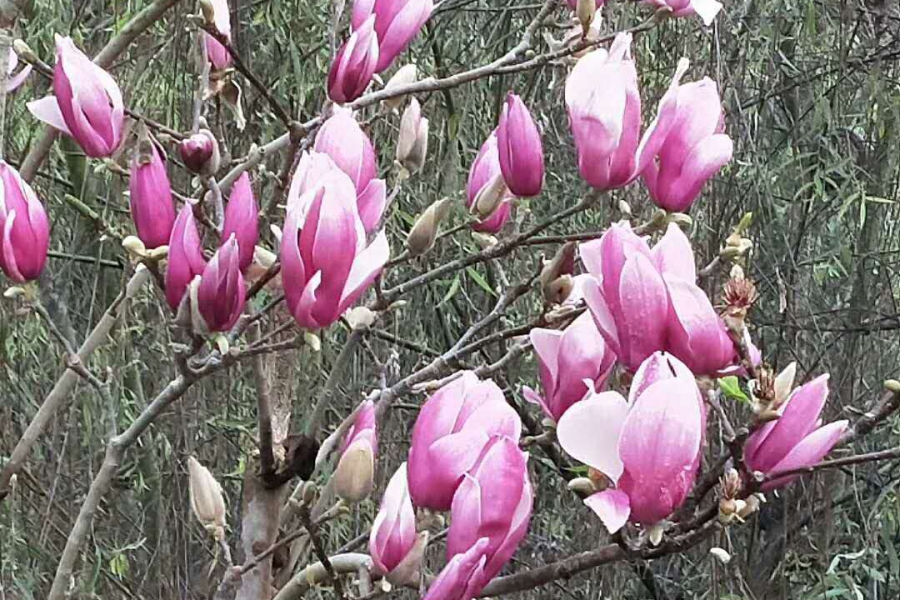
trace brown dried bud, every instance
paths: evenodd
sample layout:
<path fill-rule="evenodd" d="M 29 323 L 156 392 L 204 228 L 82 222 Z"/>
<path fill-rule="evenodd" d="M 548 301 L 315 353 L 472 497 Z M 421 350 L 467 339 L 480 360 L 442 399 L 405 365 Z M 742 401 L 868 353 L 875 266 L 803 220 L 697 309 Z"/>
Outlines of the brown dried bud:
<path fill-rule="evenodd" d="M 424 254 L 432 248 L 438 234 L 440 222 L 444 219 L 449 211 L 450 204 L 448 199 L 442 199 L 429 206 L 419 217 L 414 224 L 407 237 L 406 244 L 411 256 L 418 256 Z"/>
<path fill-rule="evenodd" d="M 596 11 L 596 0 L 577 0 L 575 11 L 575 15 L 582 27 L 582 35 L 585 39 L 587 37 Z"/>
<path fill-rule="evenodd" d="M 560 303 L 565 300 L 573 286 L 569 277 L 569 285 L 563 296 L 559 298 L 559 293 L 565 286 L 557 281 L 563 276 L 571 276 L 574 270 L 576 247 L 575 242 L 568 242 L 560 247 L 552 259 L 545 264 L 539 276 L 542 292 L 545 300 L 549 303 Z"/>
<path fill-rule="evenodd" d="M 729 524 L 736 516 L 738 509 L 736 500 L 729 498 L 724 498 L 719 501 L 719 514 L 718 512 L 719 521 L 724 524 Z"/>
<path fill-rule="evenodd" d="M 397 71 L 385 85 L 384 91 L 394 91 L 416 82 L 417 80 L 417 69 L 416 64 L 412 63 L 404 66 Z M 391 98 L 382 101 L 382 104 L 390 110 L 397 111 L 404 101 L 406 96 L 402 95 Z"/>
<path fill-rule="evenodd" d="M 192 456 L 188 459 L 189 481 L 189 492 L 192 507 L 196 517 L 207 530 L 219 540 L 224 536 L 225 520 L 225 505 L 221 487 L 211 473 Z"/>
<path fill-rule="evenodd" d="M 370 495 L 374 486 L 374 457 L 370 446 L 360 444 L 349 447 L 340 458 L 338 465 L 333 476 L 335 494 L 340 498 L 349 503 L 356 503 L 362 501 Z"/>
<path fill-rule="evenodd" d="M 756 385 L 751 389 L 754 399 L 764 408 L 769 408 L 776 398 L 776 379 L 773 375 L 771 368 L 767 366 L 763 366 L 758 369 L 758 377 Z"/>
<path fill-rule="evenodd" d="M 736 498 L 740 491 L 741 487 L 741 479 L 739 473 L 736 469 L 731 468 L 726 471 L 721 480 L 723 498 L 730 499 Z"/>

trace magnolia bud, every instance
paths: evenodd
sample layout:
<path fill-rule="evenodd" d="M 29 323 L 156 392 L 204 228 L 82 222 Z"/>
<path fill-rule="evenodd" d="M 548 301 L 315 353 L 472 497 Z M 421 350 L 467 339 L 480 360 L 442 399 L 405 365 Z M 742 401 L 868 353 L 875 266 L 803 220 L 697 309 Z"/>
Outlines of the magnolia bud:
<path fill-rule="evenodd" d="M 417 69 L 416 64 L 412 63 L 406 65 L 398 70 L 388 82 L 383 91 L 390 92 L 399 89 L 416 82 L 417 78 Z M 405 99 L 405 95 L 402 95 L 384 100 L 382 104 L 390 110 L 397 111 L 403 103 Z"/>
<path fill-rule="evenodd" d="M 893 379 L 889 379 L 884 381 L 883 385 L 885 389 L 891 392 L 896 393 L 900 393 L 900 381 L 898 381 Z"/>
<path fill-rule="evenodd" d="M 428 120 L 421 115 L 421 106 L 414 97 L 404 112 L 401 120 L 399 137 L 396 152 L 396 160 L 412 174 L 422 168 L 427 154 L 428 128 Z"/>
<path fill-rule="evenodd" d="M 221 487 L 206 467 L 202 466 L 192 455 L 188 460 L 189 480 L 189 489 L 191 504 L 196 517 L 207 530 L 218 539 L 222 539 L 224 535 L 225 519 L 225 505 Z"/>
<path fill-rule="evenodd" d="M 719 501 L 719 521 L 724 524 L 729 524 L 734 519 L 738 509 L 736 501 L 734 499 L 724 498 Z"/>
<path fill-rule="evenodd" d="M 442 199 L 429 206 L 419 217 L 414 224 L 407 237 L 406 244 L 411 256 L 419 256 L 430 250 L 435 242 L 441 220 L 446 216 L 450 206 L 448 199 Z"/>
<path fill-rule="evenodd" d="M 212 132 L 206 129 L 202 129 L 179 143 L 179 153 L 186 167 L 194 173 L 207 176 L 212 175 L 217 171 L 221 160 L 217 141 Z"/>
<path fill-rule="evenodd" d="M 350 326 L 351 330 L 364 330 L 369 328 L 374 323 L 376 316 L 374 312 L 365 306 L 358 306 L 345 313 L 344 317 Z"/>
<path fill-rule="evenodd" d="M 481 219 L 485 219 L 491 215 L 500 205 L 506 194 L 507 188 L 502 173 L 497 172 L 490 180 L 477 194 L 472 206 L 476 215 Z"/>
<path fill-rule="evenodd" d="M 596 11 L 596 0 L 577 0 L 575 11 L 575 15 L 581 24 L 582 28 L 583 36 L 586 37 L 588 33 Z"/>
<path fill-rule="evenodd" d="M 13 48 L 17 56 L 24 60 L 26 62 L 30 64 L 34 63 L 38 61 L 38 57 L 24 40 L 20 39 L 16 39 L 13 43 Z"/>
<path fill-rule="evenodd" d="M 367 498 L 374 488 L 374 457 L 369 449 L 362 447 L 355 447 L 347 450 L 341 457 L 333 477 L 335 494 L 340 498 L 350 503 L 355 503 Z"/>
<path fill-rule="evenodd" d="M 738 517 L 742 519 L 746 519 L 758 510 L 761 503 L 764 499 L 761 494 L 753 494 L 744 501 L 743 506 L 738 509 Z"/>
<path fill-rule="evenodd" d="M 199 4 L 203 18 L 206 24 L 210 26 L 215 26 L 215 9 L 213 5 L 211 0 L 200 0 Z"/>
<path fill-rule="evenodd" d="M 593 481 L 587 477 L 576 477 L 569 481 L 567 485 L 568 489 L 585 497 L 589 496 L 598 491 Z"/>
<path fill-rule="evenodd" d="M 571 275 L 574 270 L 574 263 L 576 248 L 575 242 L 568 242 L 559 248 L 553 258 L 545 264 L 539 276 L 542 291 L 545 301 L 552 303 L 561 303 L 567 297 L 573 286 Z"/>
<path fill-rule="evenodd" d="M 724 498 L 731 499 L 735 498 L 739 492 L 741 487 L 741 479 L 738 471 L 733 468 L 729 468 L 725 473 L 722 479 L 722 491 Z"/>
<path fill-rule="evenodd" d="M 725 565 L 729 563 L 731 559 L 731 555 L 727 551 L 719 547 L 715 547 L 710 549 L 710 554 L 720 562 Z"/>

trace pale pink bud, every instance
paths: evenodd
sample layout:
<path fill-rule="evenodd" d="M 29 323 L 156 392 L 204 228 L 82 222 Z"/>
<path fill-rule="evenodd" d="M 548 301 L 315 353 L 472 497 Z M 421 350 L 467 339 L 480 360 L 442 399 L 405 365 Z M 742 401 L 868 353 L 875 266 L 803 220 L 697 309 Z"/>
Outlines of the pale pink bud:
<path fill-rule="evenodd" d="M 743 447 L 748 468 L 770 476 L 779 472 L 807 467 L 815 465 L 832 449 L 848 426 L 848 421 L 840 420 L 820 427 L 820 417 L 828 395 L 828 374 L 824 374 L 794 390 L 785 403 L 778 409 L 779 418 L 764 425 L 752 433 Z M 763 485 L 763 492 L 786 485 L 796 479 L 798 474 L 775 479 Z"/>
<path fill-rule="evenodd" d="M 683 502 L 694 481 L 703 439 L 704 417 L 696 383 L 689 371 L 672 356 L 658 355 L 650 359 L 659 364 L 674 364 L 672 373 L 664 375 L 656 368 L 652 373 L 635 378 L 631 403 L 614 391 L 595 394 L 571 407 L 559 421 L 557 433 L 561 445 L 568 454 L 598 471 L 610 479 L 617 487 L 590 496 L 585 502 L 601 519 L 610 532 L 615 532 L 628 520 L 647 526 L 653 525 L 673 513 Z M 643 386 L 638 393 L 634 386 Z"/>
<path fill-rule="evenodd" d="M 493 434 L 507 435 L 518 441 L 521 431 L 521 421 L 517 414 L 507 403 L 500 388 L 493 381 L 481 381 L 472 371 L 465 371 L 460 377 L 435 392 L 422 407 L 413 429 L 409 460 L 409 486 L 414 505 L 438 510 L 448 510 L 461 477 L 475 465 L 483 448 Z"/>
<path fill-rule="evenodd" d="M 138 236 L 148 250 L 168 244 L 175 219 L 175 209 L 165 163 L 161 151 L 145 132 L 136 146 L 131 164 L 129 185 L 131 214 Z"/>
<path fill-rule="evenodd" d="M 525 398 L 540 405 L 546 415 L 556 422 L 575 403 L 594 390 L 602 390 L 617 358 L 608 348 L 589 313 L 583 313 L 563 330 L 533 329 L 529 335 L 538 358 L 543 397 L 527 387 L 523 388 Z M 594 387 L 587 387 L 589 382 Z"/>
<path fill-rule="evenodd" d="M 212 175 L 219 169 L 220 157 L 217 140 L 209 130 L 202 129 L 181 141 L 178 146 L 180 155 L 187 168 L 194 173 L 202 175 Z"/>
<path fill-rule="evenodd" d="M 18 284 L 37 279 L 43 270 L 46 261 L 49 244 L 49 224 L 47 215 L 35 192 L 16 170 L 4 161 L 0 160 L 0 237 L 0 267 L 9 278 Z"/>
<path fill-rule="evenodd" d="M 471 211 L 475 207 L 479 196 L 483 196 L 486 188 L 496 181 L 498 176 L 502 178 L 497 141 L 496 130 L 488 138 L 481 147 L 477 156 L 470 169 L 466 188 L 467 200 L 466 205 Z M 493 234 L 499 232 L 508 219 L 511 211 L 511 195 L 507 188 L 499 204 L 489 216 L 472 225 L 473 230 L 480 232 Z"/>
<path fill-rule="evenodd" d="M 631 34 L 619 33 L 608 53 L 602 49 L 589 53 L 580 59 L 566 81 L 565 96 L 571 128 L 577 149 L 579 169 L 582 178 L 592 187 L 603 190 L 620 187 L 633 180 L 636 165 L 635 154 L 640 136 L 641 118 L 641 104 L 634 61 L 630 57 Z"/>
<path fill-rule="evenodd" d="M 221 239 L 227 241 L 233 233 L 237 241 L 240 252 L 240 268 L 243 272 L 253 260 L 255 247 L 259 237 L 259 209 L 252 190 L 249 174 L 245 171 L 235 182 L 232 187 L 230 196 L 225 210 L 224 223 Z"/>
<path fill-rule="evenodd" d="M 405 50 L 418 33 L 433 11 L 433 0 L 355 0 L 351 17 L 351 24 L 354 31 L 362 28 L 370 17 L 375 16 L 374 29 L 379 41 L 380 51 L 377 59 L 376 72 L 381 72 L 387 69 L 396 57 Z"/>
<path fill-rule="evenodd" d="M 357 199 L 352 181 L 341 171 L 333 169 L 321 183 L 298 198 L 286 218 L 281 245 L 282 279 L 287 305 L 300 326 L 310 329 L 319 329 L 334 323 L 365 291 L 381 271 L 389 256 L 389 246 L 384 231 L 379 232 L 371 243 L 366 246 L 366 237 L 356 204 Z"/>
<path fill-rule="evenodd" d="M 194 514 L 204 527 L 217 537 L 224 536 L 225 520 L 225 505 L 221 487 L 210 471 L 192 456 L 188 460 L 189 482 L 189 491 L 191 504 Z"/>
<path fill-rule="evenodd" d="M 483 574 L 487 559 L 485 552 L 490 542 L 488 538 L 481 538 L 464 552 L 454 555 L 448 562 L 431 585 L 422 600 L 471 600 L 477 596 L 483 587 Z"/>
<path fill-rule="evenodd" d="M 340 458 L 333 477 L 335 493 L 346 502 L 357 503 L 369 496 L 374 486 L 374 473 L 377 450 L 376 416 L 374 402 L 366 400 L 361 406 L 357 413 L 353 424 L 347 432 L 343 441 Z"/>
<path fill-rule="evenodd" d="M 543 185 L 544 171 L 543 151 L 540 133 L 530 113 L 519 96 L 509 93 L 501 115 L 497 131 L 497 138 L 500 166 L 507 185 L 514 195 L 522 197 L 536 196 L 540 193 Z"/>
<path fill-rule="evenodd" d="M 733 151 L 732 141 L 723 131 L 723 112 L 716 84 L 709 78 L 682 85 L 680 80 L 688 65 L 686 59 L 682 59 L 670 86 L 660 102 L 656 119 L 644 135 L 638 150 L 637 169 L 642 175 L 654 202 L 666 210 L 680 212 L 687 210 L 698 196 L 703 185 L 731 159 Z"/>
<path fill-rule="evenodd" d="M 337 103 L 344 103 L 351 102 L 361 96 L 368 86 L 376 69 L 379 58 L 379 43 L 374 29 L 375 23 L 375 16 L 369 16 L 340 48 L 332 63 L 328 78 L 328 94 L 331 100 Z"/>
<path fill-rule="evenodd" d="M 374 573 L 383 576 L 396 585 L 417 585 L 426 534 L 416 535 L 416 515 L 409 495 L 407 481 L 407 466 L 404 462 L 392 477 L 383 496 L 380 509 L 372 525 L 369 542 L 369 552 L 374 564 Z"/>
<path fill-rule="evenodd" d="M 465 552 L 483 538 L 488 538 L 489 543 L 485 549 L 486 562 L 480 583 L 482 587 L 498 574 L 512 556 L 528 529 L 533 503 L 533 493 L 527 470 L 527 455 L 519 449 L 517 441 L 507 436 L 492 436 L 478 461 L 469 472 L 465 474 L 454 495 L 451 508 L 451 523 L 447 540 L 447 554 L 449 558 Z"/>
<path fill-rule="evenodd" d="M 199 275 L 204 271 L 206 264 L 199 234 L 191 205 L 186 203 L 182 208 L 175 221 L 168 245 L 168 259 L 165 279 L 166 297 L 168 303 L 172 310 L 177 312 L 189 285 L 195 276 Z"/>
<path fill-rule="evenodd" d="M 405 110 L 401 119 L 400 130 L 396 151 L 396 160 L 411 173 L 418 171 L 424 164 L 427 152 L 428 128 L 428 119 L 422 116 L 420 103 L 414 97 Z"/>
<path fill-rule="evenodd" d="M 124 106 L 120 89 L 109 73 L 95 64 L 75 46 L 71 38 L 56 35 L 56 64 L 54 69 L 53 88 L 55 95 L 28 103 L 28 107 L 34 116 L 74 138 L 88 157 L 109 157 L 117 150 L 121 142 L 124 124 Z"/>

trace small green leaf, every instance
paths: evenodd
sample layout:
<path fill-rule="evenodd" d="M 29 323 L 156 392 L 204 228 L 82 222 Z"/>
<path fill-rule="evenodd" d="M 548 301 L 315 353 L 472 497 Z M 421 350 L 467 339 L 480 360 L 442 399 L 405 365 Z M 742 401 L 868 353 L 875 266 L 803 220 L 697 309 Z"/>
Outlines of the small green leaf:
<path fill-rule="evenodd" d="M 725 396 L 730 399 L 749 403 L 749 397 L 741 390 L 737 376 L 729 376 L 718 379 L 720 389 Z"/>
<path fill-rule="evenodd" d="M 451 283 L 450 287 L 437 306 L 438 308 L 443 306 L 443 305 L 454 297 L 458 291 L 460 286 L 460 280 L 458 274 Z"/>
<path fill-rule="evenodd" d="M 484 278 L 475 268 L 470 266 L 466 268 L 466 272 L 477 285 L 483 289 L 488 293 L 493 296 L 497 296 L 494 290 L 492 290 L 490 286 Z"/>

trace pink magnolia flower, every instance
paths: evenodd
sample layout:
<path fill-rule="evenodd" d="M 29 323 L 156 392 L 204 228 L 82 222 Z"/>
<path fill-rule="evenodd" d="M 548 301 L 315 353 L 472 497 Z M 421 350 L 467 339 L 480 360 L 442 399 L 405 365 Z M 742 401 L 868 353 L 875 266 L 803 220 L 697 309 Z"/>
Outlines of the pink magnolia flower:
<path fill-rule="evenodd" d="M 779 418 L 764 425 L 751 434 L 744 446 L 745 461 L 750 469 L 761 472 L 770 477 L 782 472 L 814 465 L 830 452 L 848 426 L 848 420 L 840 420 L 820 427 L 820 416 L 828 395 L 828 374 L 824 374 L 794 390 L 778 410 Z M 786 485 L 799 476 L 793 475 L 773 479 L 762 485 L 763 492 Z"/>
<path fill-rule="evenodd" d="M 220 159 L 218 144 L 214 136 L 209 130 L 202 129 L 196 133 L 186 138 L 179 143 L 179 153 L 186 167 L 193 173 L 204 175 L 212 175 L 218 170 Z"/>
<path fill-rule="evenodd" d="M 204 32 L 203 39 L 207 57 L 214 70 L 222 70 L 231 65 L 232 57 L 224 45 L 223 45 L 212 36 Z M 213 25 L 220 35 L 224 36 L 230 44 L 231 42 L 231 29 L 229 8 L 226 0 L 210 0 L 209 5 L 212 9 Z"/>
<path fill-rule="evenodd" d="M 372 525 L 369 543 L 369 552 L 372 559 L 375 573 L 385 577 L 396 585 L 418 584 L 418 573 L 424 548 L 422 542 L 427 534 L 417 537 L 415 511 L 409 495 L 407 480 L 407 466 L 404 462 L 392 477 L 383 496 L 380 509 Z"/>
<path fill-rule="evenodd" d="M 167 244 L 175 221 L 175 211 L 171 188 L 162 154 L 154 142 L 147 138 L 137 145 L 131 163 L 129 185 L 131 214 L 138 236 L 147 248 L 153 249 Z"/>
<path fill-rule="evenodd" d="M 495 577 L 512 556 L 527 532 L 533 505 L 533 493 L 527 470 L 527 455 L 519 449 L 517 440 L 502 435 L 492 436 L 475 466 L 464 476 L 453 497 L 451 508 L 451 521 L 447 541 L 447 553 L 449 558 L 464 553 L 481 539 L 486 538 L 490 541 L 484 549 L 486 560 L 480 583 L 482 587 Z"/>
<path fill-rule="evenodd" d="M 672 82 L 660 102 L 656 119 L 644 135 L 638 150 L 638 170 L 642 175 L 654 202 L 662 208 L 672 211 L 686 211 L 699 194 L 704 183 L 732 158 L 733 142 L 724 132 L 724 116 L 716 84 L 709 78 L 681 85 L 679 81 L 688 67 L 688 60 L 681 59 Z"/>
<path fill-rule="evenodd" d="M 49 224 L 47 215 L 40 201 L 32 188 L 20 175 L 18 171 L 4 161 L 0 159 L 0 267 L 9 278 L 18 284 L 37 279 L 45 266 L 49 244 Z"/>
<path fill-rule="evenodd" d="M 368 497 L 374 487 L 374 472 L 377 449 L 376 414 L 374 402 L 366 399 L 361 405 L 351 426 L 344 436 L 339 459 L 334 475 L 335 493 L 341 498 L 349 502 L 358 502 Z"/>
<path fill-rule="evenodd" d="M 233 233 L 237 241 L 240 253 L 240 267 L 243 272 L 252 262 L 257 241 L 259 237 L 259 209 L 252 190 L 249 174 L 245 172 L 234 182 L 225 211 L 222 239 L 227 241 Z"/>
<path fill-rule="evenodd" d="M 481 538 L 464 552 L 453 556 L 431 585 L 422 600 L 471 600 L 477 596 L 483 587 L 483 574 L 487 559 L 485 551 L 490 542 L 489 538 Z"/>
<path fill-rule="evenodd" d="M 384 180 L 375 178 L 377 169 L 375 150 L 369 138 L 358 124 L 351 110 L 336 106 L 333 113 L 325 122 L 317 134 L 314 147 L 315 152 L 327 154 L 341 170 L 349 176 L 355 185 L 357 196 L 357 204 L 363 224 L 367 232 L 373 231 L 378 224 L 386 207 L 386 186 Z"/>
<path fill-rule="evenodd" d="M 229 331 L 235 324 L 243 311 L 246 298 L 246 286 L 240 271 L 240 256 L 239 243 L 233 233 L 216 253 L 203 270 L 197 290 L 197 309 L 207 330 L 213 332 Z"/>
<path fill-rule="evenodd" d="M 658 9 L 667 9 L 672 11 L 672 16 L 679 17 L 698 15 L 703 21 L 706 26 L 711 25 L 713 21 L 722 8 L 722 4 L 716 0 L 643 0 L 644 3 L 655 7 Z"/>
<path fill-rule="evenodd" d="M 519 96 L 509 93 L 501 115 L 497 129 L 497 145 L 501 170 L 507 186 L 512 193 L 521 197 L 527 197 L 539 195 L 543 186 L 544 170 L 544 159 L 540 133 L 530 113 Z"/>
<path fill-rule="evenodd" d="M 665 348 L 669 306 L 668 296 L 663 278 L 654 262 L 646 242 L 632 232 L 628 225 L 614 224 L 601 238 L 581 245 L 580 253 L 587 271 L 599 277 L 594 281 L 587 281 L 584 285 L 585 300 L 598 328 L 611 350 L 626 369 L 633 372 L 652 353 Z"/>
<path fill-rule="evenodd" d="M 445 385 L 432 395 L 422 407 L 413 429 L 408 468 L 410 493 L 415 505 L 436 510 L 450 510 L 453 496 L 462 478 L 477 462 L 482 450 L 492 434 L 505 435 L 518 440 L 521 433 L 521 421 L 514 409 L 508 405 L 499 387 L 492 381 L 481 381 L 472 371 L 464 371 L 462 376 Z"/>
<path fill-rule="evenodd" d="M 371 16 L 362 23 L 342 46 L 335 57 L 330 69 L 327 84 L 329 98 L 337 103 L 344 103 L 351 102 L 361 96 L 370 83 L 379 59 L 379 42 L 374 29 L 375 23 L 375 17 Z"/>
<path fill-rule="evenodd" d="M 169 249 L 165 281 L 165 289 L 167 301 L 172 310 L 177 312 L 187 289 L 193 279 L 204 272 L 206 264 L 199 234 L 191 205 L 186 203 L 181 210 L 176 218 L 168 244 Z"/>
<path fill-rule="evenodd" d="M 470 169 L 466 188 L 467 200 L 466 204 L 467 208 L 472 208 L 480 192 L 496 178 L 503 178 L 500 165 L 496 131 L 494 131 L 484 143 Z M 512 195 L 507 191 L 499 205 L 492 214 L 472 225 L 472 229 L 479 232 L 495 234 L 500 231 L 510 216 Z"/>
<path fill-rule="evenodd" d="M 11 93 L 23 84 L 31 72 L 33 67 L 29 64 L 25 65 L 18 74 L 13 75 L 19 61 L 18 56 L 11 46 L 9 47 L 6 87 L 7 93 Z"/>
<path fill-rule="evenodd" d="M 601 519 L 611 533 L 619 529 L 629 520 L 649 527 L 666 518 L 682 504 L 694 481 L 703 439 L 704 415 L 699 391 L 689 370 L 673 357 L 657 354 L 654 367 L 644 369 L 634 380 L 628 401 L 614 391 L 595 394 L 570 408 L 560 420 L 557 434 L 561 445 L 567 453 L 605 475 L 615 484 L 615 488 L 593 494 L 584 501 Z M 670 365 L 665 372 L 661 365 Z"/>
<path fill-rule="evenodd" d="M 714 376 L 734 364 L 738 359 L 734 345 L 723 320 L 716 312 L 705 292 L 692 282 L 677 277 L 667 276 L 664 281 L 670 297 L 670 317 L 667 346 L 669 351 L 687 364 L 695 374 Z"/>
<path fill-rule="evenodd" d="M 75 46 L 71 38 L 56 35 L 56 62 L 53 79 L 53 88 L 55 95 L 28 103 L 28 107 L 34 116 L 74 138 L 88 157 L 109 157 L 117 150 L 121 142 L 124 123 L 124 106 L 120 89 L 108 72 L 93 63 L 85 54 Z"/>
<path fill-rule="evenodd" d="M 397 56 L 404 51 L 421 29 L 433 11 L 433 0 L 355 0 L 351 16 L 351 25 L 354 30 L 363 27 L 367 20 L 374 15 L 375 20 L 374 27 L 379 43 L 376 72 L 380 73 L 388 68 Z"/>
<path fill-rule="evenodd" d="M 525 398 L 540 405 L 547 416 L 556 422 L 575 403 L 585 397 L 591 389 L 603 389 L 617 357 L 607 347 L 590 314 L 586 312 L 578 317 L 562 331 L 550 329 L 533 329 L 529 335 L 538 358 L 543 397 L 528 387 L 522 388 Z"/>
<path fill-rule="evenodd" d="M 287 304 L 299 326 L 311 329 L 319 329 L 334 323 L 363 293 L 379 274 L 389 257 L 390 250 L 386 236 L 381 230 L 367 246 L 365 233 L 356 204 L 357 198 L 352 181 L 340 170 L 332 170 L 319 186 L 308 191 L 293 203 L 294 208 L 287 213 L 281 246 L 282 280 Z"/>
<path fill-rule="evenodd" d="M 583 179 L 592 187 L 603 190 L 620 187 L 634 180 L 636 164 L 635 154 L 640 136 L 641 118 L 641 104 L 634 61 L 630 57 L 631 34 L 621 32 L 615 39 L 609 52 L 601 48 L 582 57 L 575 66 L 566 81 L 565 96 L 570 122 L 578 156 L 579 171 Z"/>

